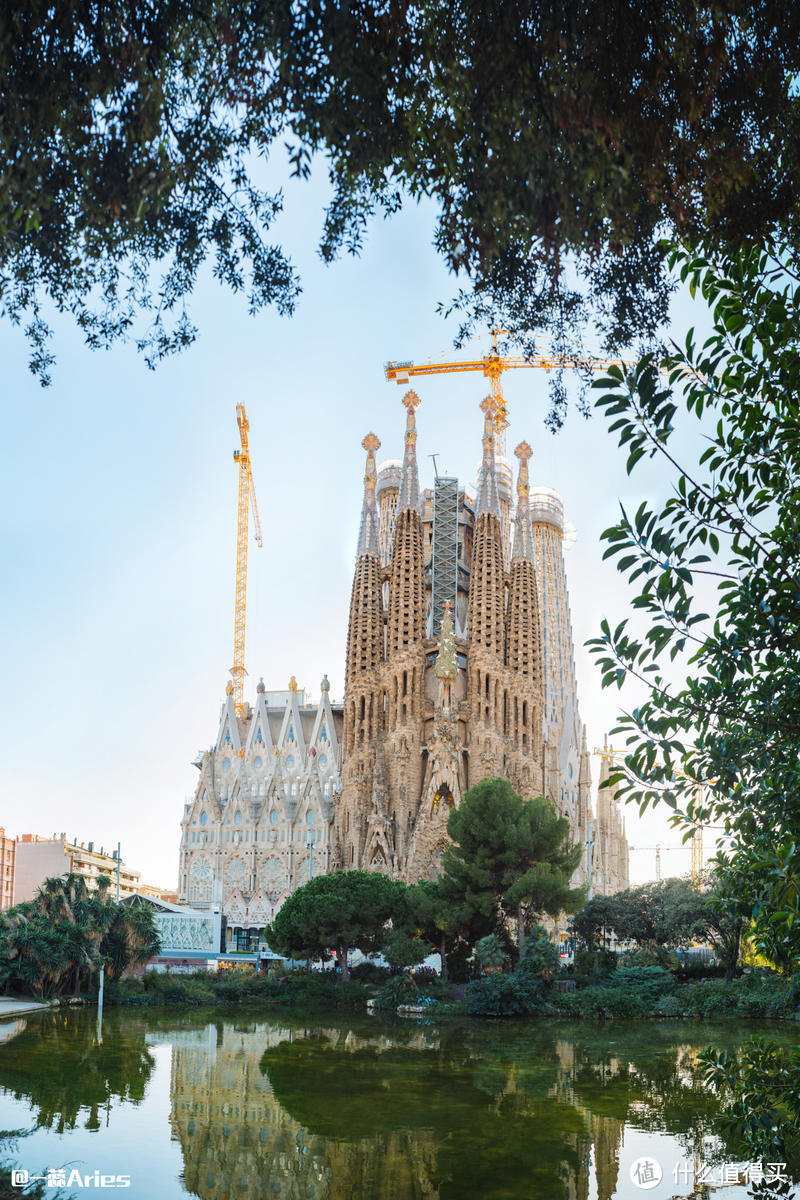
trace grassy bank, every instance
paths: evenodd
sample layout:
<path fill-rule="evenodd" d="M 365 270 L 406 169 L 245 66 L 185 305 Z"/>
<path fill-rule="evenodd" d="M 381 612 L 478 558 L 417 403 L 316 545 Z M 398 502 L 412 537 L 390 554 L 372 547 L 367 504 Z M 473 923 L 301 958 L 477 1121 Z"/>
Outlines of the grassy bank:
<path fill-rule="evenodd" d="M 352 979 L 343 981 L 333 973 L 295 971 L 266 975 L 233 972 L 174 975 L 151 972 L 138 979 L 111 984 L 106 988 L 105 1003 L 110 1006 L 140 1007 L 241 1005 L 275 1009 L 315 1007 L 363 1012 L 371 1000 L 378 1012 L 394 1013 L 399 1005 L 422 1005 L 430 1016 L 444 1016 L 457 1013 L 477 1017 L 524 1017 L 586 1019 L 732 1018 L 736 1020 L 775 1020 L 800 1019 L 800 974 L 789 978 L 768 970 L 751 970 L 729 983 L 714 977 L 687 982 L 665 968 L 654 966 L 621 968 L 604 976 L 592 975 L 574 980 L 575 990 L 567 992 L 520 969 L 509 973 L 496 972 L 466 985 L 451 985 L 433 976 L 390 975 L 385 970 L 367 965 L 354 970 Z"/>

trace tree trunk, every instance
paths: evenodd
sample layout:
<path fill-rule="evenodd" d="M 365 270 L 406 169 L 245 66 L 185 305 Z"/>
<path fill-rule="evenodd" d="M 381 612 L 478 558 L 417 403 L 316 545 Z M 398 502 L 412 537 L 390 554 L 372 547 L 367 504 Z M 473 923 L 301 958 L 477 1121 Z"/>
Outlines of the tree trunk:
<path fill-rule="evenodd" d="M 518 946 L 520 957 L 523 957 L 525 945 L 525 931 L 524 910 L 522 902 L 517 905 L 517 918 Z"/>
<path fill-rule="evenodd" d="M 442 934 L 440 945 L 441 975 L 442 980 L 447 980 L 446 942 L 446 938 L 444 934 Z"/>
<path fill-rule="evenodd" d="M 341 974 L 341 978 L 345 981 L 349 979 L 348 956 L 349 946 L 340 944 L 337 949 L 337 959 Z"/>
<path fill-rule="evenodd" d="M 74 973 L 74 995 L 76 999 L 80 997 L 80 966 L 76 966 Z"/>

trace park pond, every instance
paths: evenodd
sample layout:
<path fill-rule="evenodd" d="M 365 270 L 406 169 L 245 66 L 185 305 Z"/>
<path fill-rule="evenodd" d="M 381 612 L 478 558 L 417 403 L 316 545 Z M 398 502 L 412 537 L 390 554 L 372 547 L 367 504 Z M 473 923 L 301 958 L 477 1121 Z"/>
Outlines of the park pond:
<path fill-rule="evenodd" d="M 513 1021 L 389 1022 L 365 1017 L 257 1015 L 228 1010 L 134 1012 L 116 1009 L 106 1013 L 100 1037 L 91 1012 L 59 1010 L 26 1018 L 25 1028 L 0 1048 L 0 1129 L 26 1131 L 9 1147 L 9 1156 L 32 1177 L 44 1175 L 45 1197 L 60 1178 L 71 1184 L 63 1195 L 107 1194 L 130 1176 L 124 1194 L 134 1200 L 171 1200 L 188 1195 L 211 1200 L 402 1200 L 423 1197 L 445 1200 L 603 1200 L 647 1194 L 655 1198 L 692 1195 L 699 1177 L 724 1182 L 725 1168 L 738 1161 L 714 1135 L 715 1102 L 696 1077 L 695 1052 L 707 1045 L 734 1048 L 743 1035 L 740 1027 L 667 1022 L 570 1026 Z M 745 1198 L 749 1188 L 726 1181 L 725 1200 Z M 796 1035 L 784 1025 L 780 1041 Z M 632 1167 L 647 1188 L 631 1180 Z"/>

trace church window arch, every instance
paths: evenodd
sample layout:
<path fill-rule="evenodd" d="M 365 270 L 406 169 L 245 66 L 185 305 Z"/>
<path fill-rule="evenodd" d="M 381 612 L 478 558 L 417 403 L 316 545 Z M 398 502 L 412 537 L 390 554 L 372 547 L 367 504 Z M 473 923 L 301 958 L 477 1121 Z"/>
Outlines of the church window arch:
<path fill-rule="evenodd" d="M 234 815 L 234 824 L 238 826 L 242 824 L 242 815 L 241 811 L 237 810 Z"/>
<path fill-rule="evenodd" d="M 208 818 L 206 811 L 201 811 L 200 818 L 200 823 L 203 827 L 207 824 Z"/>

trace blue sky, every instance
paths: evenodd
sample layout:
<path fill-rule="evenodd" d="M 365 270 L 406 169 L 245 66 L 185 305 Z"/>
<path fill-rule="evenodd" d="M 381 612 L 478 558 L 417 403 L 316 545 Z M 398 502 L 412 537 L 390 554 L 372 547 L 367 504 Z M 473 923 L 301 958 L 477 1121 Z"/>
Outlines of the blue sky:
<path fill-rule="evenodd" d="M 326 187 L 319 180 L 287 187 L 285 212 L 276 230 L 300 269 L 304 291 L 294 317 L 247 316 L 246 303 L 203 274 L 191 307 L 201 333 L 194 347 L 151 373 L 131 346 L 92 354 L 67 319 L 56 319 L 54 384 L 43 390 L 28 372 L 24 335 L 7 323 L 0 325 L 3 424 L 1 532 L 6 582 L 0 600 L 5 662 L 0 700 L 6 780 L 0 821 L 10 834 L 62 832 L 109 847 L 121 841 L 124 857 L 149 883 L 176 885 L 180 816 L 197 776 L 190 759 L 213 740 L 232 656 L 236 495 L 236 402 L 244 401 L 251 424 L 251 452 L 264 533 L 263 551 L 251 545 L 247 648 L 250 690 L 262 674 L 269 688 L 283 688 L 292 674 L 318 698 L 321 675 L 328 672 L 334 697 L 342 695 L 345 635 L 363 475 L 362 437 L 373 429 L 383 442 L 378 458 L 401 456 L 404 390 L 383 380 L 386 359 L 424 359 L 450 349 L 456 326 L 435 314 L 436 301 L 449 298 L 457 287 L 431 248 L 434 213 L 424 205 L 373 223 L 363 255 L 325 267 L 315 254 Z M 509 448 L 524 437 L 534 448 L 531 479 L 559 489 L 579 538 L 567 556 L 582 715 L 594 745 L 614 723 L 617 697 L 602 692 L 583 642 L 597 632 L 601 616 L 625 616 L 627 598 L 612 566 L 602 563 L 599 533 L 618 516 L 618 504 L 664 492 L 664 472 L 640 470 L 631 482 L 600 420 L 571 414 L 559 435 L 546 432 L 546 379 L 536 370 L 505 375 L 510 412 Z M 428 453 L 437 452 L 439 467 L 472 484 L 480 454 L 482 377 L 419 380 L 418 447 L 423 487 L 433 479 Z M 677 845 L 661 813 L 640 819 L 628 809 L 629 840 L 634 846 Z M 642 851 L 631 855 L 635 880 L 653 876 L 654 854 Z M 680 338 L 697 314 L 679 297 L 673 323 Z M 664 854 L 664 873 L 688 870 L 688 849 Z"/>

